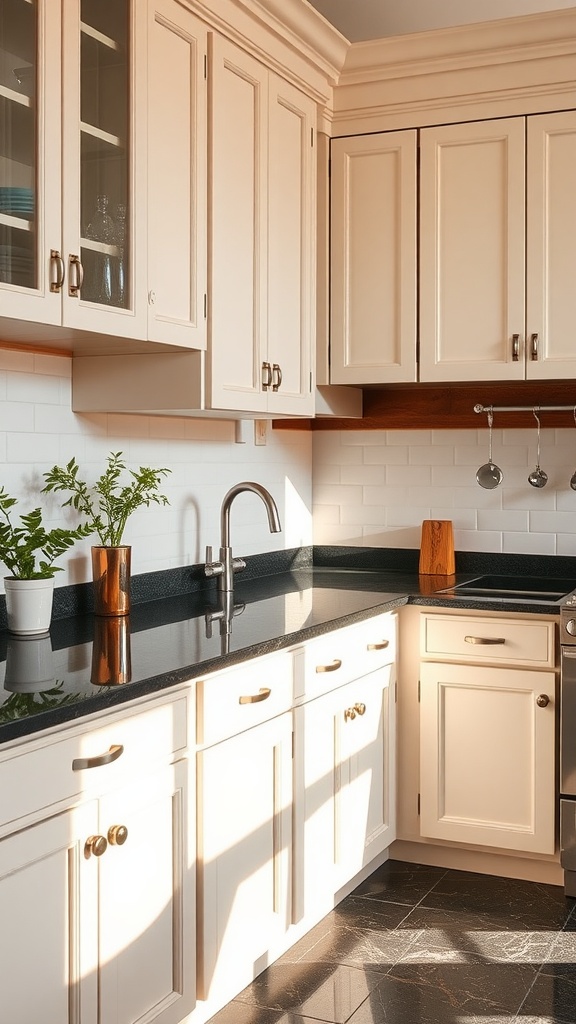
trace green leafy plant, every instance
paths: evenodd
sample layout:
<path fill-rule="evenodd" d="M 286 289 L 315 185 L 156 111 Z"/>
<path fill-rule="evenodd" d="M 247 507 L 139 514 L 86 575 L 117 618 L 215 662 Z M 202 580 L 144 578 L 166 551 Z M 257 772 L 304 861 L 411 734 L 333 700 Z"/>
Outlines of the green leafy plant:
<path fill-rule="evenodd" d="M 91 532 L 84 524 L 72 529 L 54 527 L 47 531 L 42 523 L 42 511 L 39 507 L 20 517 L 20 525 L 14 525 L 10 512 L 17 503 L 17 499 L 10 496 L 2 486 L 0 492 L 0 560 L 7 568 L 13 578 L 25 580 L 52 578 L 61 568 L 52 563 L 80 538 L 87 536 Z"/>
<path fill-rule="evenodd" d="M 84 695 L 62 692 L 64 681 L 56 681 L 56 685 L 46 691 L 26 693 L 11 693 L 5 701 L 0 704 L 0 724 L 7 723 L 31 716 L 36 713 L 73 704 L 82 699 Z"/>
<path fill-rule="evenodd" d="M 63 507 L 72 507 L 86 518 L 88 532 L 97 534 L 103 546 L 120 546 L 128 517 L 139 508 L 154 503 L 162 505 L 169 504 L 167 497 L 159 492 L 162 478 L 172 472 L 167 468 L 155 469 L 144 467 L 128 471 L 132 479 L 129 483 L 122 483 L 121 477 L 126 468 L 121 452 L 111 452 L 107 459 L 107 468 L 91 488 L 79 476 L 79 467 L 74 457 L 63 467 L 55 466 L 45 474 L 46 485 L 44 491 L 70 491 L 70 497 L 63 503 Z"/>

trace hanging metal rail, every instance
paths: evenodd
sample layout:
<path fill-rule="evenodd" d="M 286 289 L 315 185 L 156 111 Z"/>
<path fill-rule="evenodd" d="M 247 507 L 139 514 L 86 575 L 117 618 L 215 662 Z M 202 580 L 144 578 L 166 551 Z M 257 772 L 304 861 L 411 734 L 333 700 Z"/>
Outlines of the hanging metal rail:
<path fill-rule="evenodd" d="M 479 404 L 474 405 L 474 412 L 480 414 L 480 413 L 521 412 L 527 412 L 531 413 L 538 412 L 573 412 L 576 416 L 576 403 L 572 405 L 538 405 L 516 406 L 486 406 Z"/>

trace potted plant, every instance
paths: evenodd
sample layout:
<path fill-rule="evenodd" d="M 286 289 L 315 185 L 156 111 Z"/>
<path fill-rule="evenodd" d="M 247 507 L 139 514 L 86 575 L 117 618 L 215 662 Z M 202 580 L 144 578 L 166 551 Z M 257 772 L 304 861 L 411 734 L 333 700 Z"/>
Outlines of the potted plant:
<path fill-rule="evenodd" d="M 122 475 L 127 469 L 121 452 L 111 452 L 107 458 L 107 467 L 91 488 L 79 475 L 79 467 L 74 457 L 63 467 L 55 466 L 44 475 L 46 483 L 43 491 L 67 491 L 71 496 L 63 503 L 63 507 L 72 507 L 84 517 L 88 532 L 97 534 L 101 544 L 92 546 L 92 566 L 95 589 L 94 606 L 96 614 L 113 615 L 127 614 L 130 607 L 131 546 L 121 543 L 129 516 L 143 505 L 147 507 L 152 503 L 167 505 L 169 499 L 159 491 L 162 479 L 171 471 L 165 468 L 156 469 L 141 466 L 138 470 L 128 470 L 131 480 L 123 482 Z"/>
<path fill-rule="evenodd" d="M 11 573 L 4 581 L 5 586 L 8 628 L 11 632 L 27 635 L 43 634 L 49 630 L 52 611 L 54 574 L 62 569 L 54 561 L 79 539 L 90 532 L 84 524 L 72 529 L 55 527 L 46 531 L 42 521 L 42 511 L 39 507 L 21 516 L 19 526 L 12 521 L 11 512 L 18 500 L 10 495 L 2 486 L 0 492 L 0 560 Z"/>

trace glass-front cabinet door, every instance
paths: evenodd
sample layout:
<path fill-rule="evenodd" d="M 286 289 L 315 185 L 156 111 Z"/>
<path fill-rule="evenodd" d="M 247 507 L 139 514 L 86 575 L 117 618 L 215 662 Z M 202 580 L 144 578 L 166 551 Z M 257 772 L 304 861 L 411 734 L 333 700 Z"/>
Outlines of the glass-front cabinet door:
<path fill-rule="evenodd" d="M 146 215 L 145 168 L 146 141 L 145 18 L 135 18 L 136 0 L 0 0 L 0 337 L 26 336 L 25 327 L 15 327 L 15 319 L 134 338 L 146 338 L 145 219 Z M 38 336 L 31 327 L 27 336 Z"/>
<path fill-rule="evenodd" d="M 140 289 L 139 265 L 134 258 L 136 236 L 140 234 L 135 213 L 145 211 L 145 197 L 138 203 L 138 182 L 145 179 L 145 161 L 137 162 L 136 146 L 145 144 L 135 112 L 145 107 L 145 88 L 137 82 L 141 67 L 137 21 L 134 0 L 64 0 L 64 169 L 63 217 L 64 247 L 67 254 L 66 284 L 63 290 L 65 324 L 131 337 L 146 336 L 136 314 L 146 292 Z M 134 102 L 138 90 L 141 103 Z"/>
<path fill-rule="evenodd" d="M 3 0 L 0 4 L 0 267 L 1 313 L 6 316 L 59 324 L 61 316 L 61 300 L 51 287 L 63 273 L 60 252 L 60 10 L 57 2 L 48 13 L 48 0 Z M 50 247 L 54 248 L 54 257 L 50 259 Z"/>

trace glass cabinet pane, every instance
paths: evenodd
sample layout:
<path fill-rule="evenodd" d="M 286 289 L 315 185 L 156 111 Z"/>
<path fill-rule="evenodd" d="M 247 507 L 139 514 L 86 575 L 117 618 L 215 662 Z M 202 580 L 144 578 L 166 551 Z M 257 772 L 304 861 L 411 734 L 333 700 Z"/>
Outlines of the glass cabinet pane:
<path fill-rule="evenodd" d="M 81 300 L 121 308 L 130 308 L 130 297 L 128 290 L 129 273 L 128 226 L 130 215 L 128 182 L 130 167 L 129 136 L 130 131 L 129 116 L 129 0 L 81 0 L 81 97 L 81 140 L 80 153 L 82 238 L 81 243 L 81 260 L 84 272 Z"/>
<path fill-rule="evenodd" d="M 0 283 L 31 289 L 37 287 L 37 265 L 36 260 L 37 238 L 37 82 L 38 14 L 36 0 L 3 0 L 0 4 Z"/>

